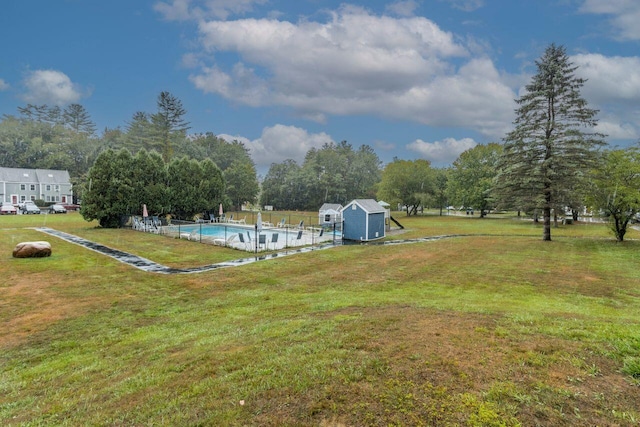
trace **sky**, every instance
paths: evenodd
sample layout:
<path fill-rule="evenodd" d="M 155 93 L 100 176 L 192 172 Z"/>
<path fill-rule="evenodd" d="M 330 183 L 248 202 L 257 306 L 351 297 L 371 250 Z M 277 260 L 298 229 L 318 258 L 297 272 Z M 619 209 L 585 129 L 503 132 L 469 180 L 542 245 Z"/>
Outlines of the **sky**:
<path fill-rule="evenodd" d="M 640 136 L 640 6 L 639 0 L 346 0 L 13 0 L 0 4 L 0 115 L 18 115 L 17 108 L 28 104 L 65 106 L 75 102 L 84 106 L 99 129 L 125 128 L 136 111 L 155 112 L 158 93 L 166 90 L 182 101 L 192 133 L 211 132 L 226 139 L 243 141 L 263 176 L 271 165 L 291 158 L 301 164 L 308 150 L 332 142 L 348 141 L 354 148 L 369 144 L 384 163 L 399 159 L 428 159 L 436 168 L 450 165 L 462 152 L 477 145 L 500 141 L 513 126 L 515 103 L 536 70 L 535 62 L 551 43 L 564 46 L 580 77 L 588 79 L 581 91 L 591 107 L 598 109 L 598 129 L 612 147 L 633 145 Z"/>

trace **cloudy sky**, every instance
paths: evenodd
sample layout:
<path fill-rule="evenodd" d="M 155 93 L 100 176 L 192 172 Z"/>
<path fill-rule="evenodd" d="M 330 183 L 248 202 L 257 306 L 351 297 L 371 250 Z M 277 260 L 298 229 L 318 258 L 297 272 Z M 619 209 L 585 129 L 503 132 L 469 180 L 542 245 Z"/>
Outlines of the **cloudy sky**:
<path fill-rule="evenodd" d="M 514 119 L 514 100 L 535 71 L 535 61 L 551 42 L 565 46 L 580 75 L 588 79 L 582 91 L 592 107 L 599 109 L 599 130 L 607 134 L 610 145 L 626 146 L 638 140 L 640 129 L 640 0 L 348 0 L 22 0 L 5 2 L 0 13 L 0 114 L 17 114 L 17 107 L 29 104 L 67 105 L 75 102 L 84 105 L 100 129 L 124 127 L 136 111 L 155 112 L 157 94 L 169 90 L 183 102 L 193 132 L 208 132 L 245 142 L 262 174 L 270 164 L 290 158 L 300 162 L 310 148 L 345 140 L 354 146 L 371 145 L 382 160 L 425 158 L 437 166 L 448 166 L 461 152 L 478 144 L 501 140 Z"/>

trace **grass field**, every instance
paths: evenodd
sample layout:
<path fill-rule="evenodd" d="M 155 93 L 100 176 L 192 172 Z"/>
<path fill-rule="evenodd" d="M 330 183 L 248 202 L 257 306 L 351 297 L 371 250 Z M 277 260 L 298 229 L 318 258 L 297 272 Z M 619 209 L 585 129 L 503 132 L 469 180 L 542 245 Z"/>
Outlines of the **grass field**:
<path fill-rule="evenodd" d="M 553 242 L 543 242 L 541 226 L 515 218 L 409 217 L 393 214 L 407 229 L 386 239 L 458 234 L 464 236 L 424 243 L 400 245 L 352 245 L 197 274 L 165 275 L 142 272 L 110 258 L 35 231 L 29 227 L 49 226 L 174 267 L 198 266 L 247 256 L 238 251 L 127 230 L 102 230 L 74 214 L 0 217 L 0 425 L 290 426 L 634 426 L 640 424 L 640 243 L 638 231 L 629 231 L 626 242 L 617 244 L 605 225 L 579 223 L 552 229 Z M 53 256 L 39 259 L 15 259 L 10 256 L 16 242 L 47 239 L 53 245 Z"/>

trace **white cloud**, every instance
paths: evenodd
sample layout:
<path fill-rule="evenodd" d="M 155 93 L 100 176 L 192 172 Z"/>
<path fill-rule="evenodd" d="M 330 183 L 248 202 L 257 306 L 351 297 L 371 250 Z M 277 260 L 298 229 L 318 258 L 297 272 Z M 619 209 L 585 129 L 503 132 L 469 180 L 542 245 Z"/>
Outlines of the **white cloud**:
<path fill-rule="evenodd" d="M 582 89 L 583 95 L 593 107 L 600 109 L 598 131 L 608 135 L 608 139 L 637 139 L 640 125 L 640 57 L 607 57 L 600 54 L 579 54 L 571 57 L 572 62 L 578 67 L 576 74 L 587 80 Z"/>
<path fill-rule="evenodd" d="M 167 1 L 159 1 L 154 4 L 154 9 L 161 14 L 165 19 L 178 21 L 212 19 L 226 19 L 230 16 L 236 14 L 243 14 L 252 11 L 255 5 L 265 4 L 268 0 L 171 0 Z"/>
<path fill-rule="evenodd" d="M 4 80 L 0 78 L 0 91 L 3 91 L 9 89 L 10 85 L 4 81 Z"/>
<path fill-rule="evenodd" d="M 619 119 L 615 117 L 604 117 L 599 120 L 596 130 L 601 133 L 607 135 L 608 139 L 615 140 L 636 140 L 640 135 L 637 127 L 629 123 L 620 123 Z"/>
<path fill-rule="evenodd" d="M 640 40 L 640 26 L 637 25 L 640 20 L 640 3 L 636 0 L 585 0 L 579 10 L 584 13 L 611 15 L 610 23 L 614 28 L 617 37 L 623 40 Z"/>
<path fill-rule="evenodd" d="M 363 9 L 351 6 L 344 6 L 331 14 L 328 22 L 301 21 L 297 23 L 263 19 L 201 22 L 200 29 L 203 48 L 213 56 L 218 52 L 235 52 L 242 60 L 230 70 L 217 65 L 203 68 L 191 77 L 192 82 L 201 90 L 254 106 L 288 106 L 302 116 L 323 118 L 332 115 L 370 114 L 396 119 L 409 120 L 436 126 L 465 125 L 492 136 L 501 134 L 512 119 L 514 93 L 488 58 L 473 58 L 459 66 L 453 62 L 469 56 L 468 49 L 456 41 L 454 35 L 441 29 L 433 22 L 423 17 L 399 18 L 372 15 Z"/>
<path fill-rule="evenodd" d="M 23 100 L 29 103 L 56 105 L 61 106 L 80 101 L 83 95 L 82 91 L 78 84 L 73 83 L 69 77 L 62 72 L 54 70 L 37 70 L 28 73 L 23 82 L 26 90 L 22 95 Z"/>
<path fill-rule="evenodd" d="M 419 6 L 416 0 L 400 0 L 386 6 L 387 13 L 394 14 L 398 16 L 402 16 L 406 17 L 413 16 L 415 11 Z"/>
<path fill-rule="evenodd" d="M 459 140 L 452 138 L 446 138 L 442 141 L 428 142 L 419 139 L 407 145 L 408 149 L 419 154 L 419 155 L 433 163 L 442 164 L 449 164 L 456 160 L 461 153 L 476 146 L 477 144 L 472 138 L 464 138 Z"/>
<path fill-rule="evenodd" d="M 591 100 L 602 104 L 614 101 L 618 102 L 625 101 L 637 104 L 640 100 L 640 57 L 607 57 L 600 54 L 578 54 L 570 58 L 573 63 L 578 66 L 577 74 L 587 80 L 582 92 Z"/>
<path fill-rule="evenodd" d="M 484 0 L 443 0 L 451 4 L 452 7 L 468 12 L 471 12 L 480 8 L 484 6 Z"/>
<path fill-rule="evenodd" d="M 223 134 L 217 136 L 228 141 L 238 140 L 243 143 L 249 150 L 252 158 L 259 169 L 264 169 L 269 167 L 273 163 L 280 163 L 286 159 L 293 159 L 300 165 L 303 161 L 305 156 L 310 149 L 315 148 L 321 148 L 323 144 L 327 143 L 334 142 L 332 138 L 324 132 L 311 134 L 306 130 L 298 127 L 276 124 L 275 126 L 264 128 L 260 138 L 253 140 L 238 136 L 234 136 Z"/>

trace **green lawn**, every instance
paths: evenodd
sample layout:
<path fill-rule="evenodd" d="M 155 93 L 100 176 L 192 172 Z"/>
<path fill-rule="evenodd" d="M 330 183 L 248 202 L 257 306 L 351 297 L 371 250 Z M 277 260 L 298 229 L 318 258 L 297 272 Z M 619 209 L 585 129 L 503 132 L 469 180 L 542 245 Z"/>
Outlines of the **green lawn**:
<path fill-rule="evenodd" d="M 640 273 L 636 264 L 640 247 L 637 230 L 630 231 L 625 243 L 616 243 L 605 225 L 579 223 L 552 229 L 553 242 L 543 242 L 541 226 L 503 216 L 496 218 L 422 216 L 409 218 L 393 213 L 407 229 L 386 239 L 444 235 L 465 235 L 427 243 L 347 246 L 203 273 L 179 275 L 148 274 L 83 248 L 42 234 L 28 227 L 49 226 L 172 266 L 195 266 L 246 256 L 237 251 L 127 230 L 101 230 L 74 214 L 0 217 L 0 390 L 0 425 L 31 425 L 392 426 L 550 426 L 639 425 L 640 416 Z M 17 241 L 48 240 L 53 244 L 53 256 L 41 259 L 13 259 L 10 255 Z"/>

